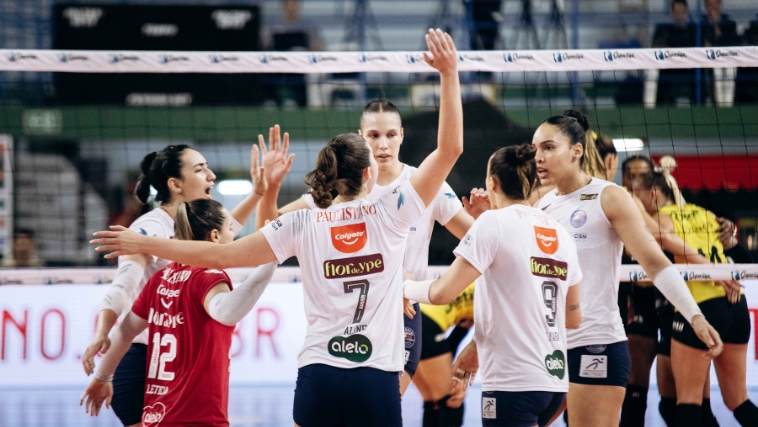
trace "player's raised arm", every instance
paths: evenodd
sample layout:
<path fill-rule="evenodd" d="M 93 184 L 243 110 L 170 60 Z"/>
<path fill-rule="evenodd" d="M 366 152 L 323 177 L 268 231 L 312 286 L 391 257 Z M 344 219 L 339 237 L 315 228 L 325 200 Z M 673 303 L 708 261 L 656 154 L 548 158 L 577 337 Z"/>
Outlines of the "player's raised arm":
<path fill-rule="evenodd" d="M 432 201 L 463 151 L 463 117 L 460 85 L 457 67 L 458 58 L 455 46 L 450 35 L 439 30 L 430 30 L 426 37 L 427 43 L 432 57 L 424 53 L 426 62 L 439 71 L 441 91 L 438 136 L 438 146 L 420 165 L 416 174 L 410 178 L 410 182 L 427 207 Z"/>

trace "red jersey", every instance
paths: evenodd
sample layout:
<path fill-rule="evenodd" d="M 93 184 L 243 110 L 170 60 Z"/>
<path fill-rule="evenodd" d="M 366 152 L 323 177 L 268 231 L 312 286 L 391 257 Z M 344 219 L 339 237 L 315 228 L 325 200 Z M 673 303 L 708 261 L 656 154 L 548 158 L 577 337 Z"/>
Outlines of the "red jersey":
<path fill-rule="evenodd" d="M 142 423 L 146 427 L 177 425 L 229 426 L 227 413 L 228 403 L 230 352 L 234 327 L 224 325 L 211 318 L 204 309 L 203 302 L 209 290 L 222 281 L 231 286 L 231 281 L 225 272 L 217 270 L 191 267 L 172 262 L 168 266 L 151 277 L 133 305 L 133 313 L 149 322 L 147 374 Z"/>

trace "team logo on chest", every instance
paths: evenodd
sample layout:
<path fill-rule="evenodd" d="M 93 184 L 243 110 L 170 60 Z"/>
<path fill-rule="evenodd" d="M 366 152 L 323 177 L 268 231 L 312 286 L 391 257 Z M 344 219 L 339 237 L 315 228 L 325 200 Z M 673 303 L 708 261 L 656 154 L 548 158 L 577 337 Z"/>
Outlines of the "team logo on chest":
<path fill-rule="evenodd" d="M 582 210 L 576 210 L 571 214 L 570 221 L 571 225 L 575 228 L 579 228 L 585 225 L 588 219 L 588 216 L 586 212 Z"/>
<path fill-rule="evenodd" d="M 557 233 L 555 229 L 533 226 L 535 234 L 536 242 L 540 250 L 546 254 L 554 254 L 558 250 L 559 244 Z"/>
<path fill-rule="evenodd" d="M 367 242 L 367 232 L 365 223 L 359 223 L 342 226 L 331 227 L 331 239 L 334 247 L 339 251 L 345 253 L 354 253 L 359 251 L 364 248 Z"/>

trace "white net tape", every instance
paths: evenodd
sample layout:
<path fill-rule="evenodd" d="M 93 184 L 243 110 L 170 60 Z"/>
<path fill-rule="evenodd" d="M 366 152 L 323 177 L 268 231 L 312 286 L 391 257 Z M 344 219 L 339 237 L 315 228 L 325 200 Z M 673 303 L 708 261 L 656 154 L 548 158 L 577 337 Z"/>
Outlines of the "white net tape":
<path fill-rule="evenodd" d="M 119 73 L 317 73 L 372 72 L 434 72 L 432 68 L 425 63 L 422 52 L 275 52 L 105 51 L 15 50 L 0 49 L 0 71 Z M 622 70 L 685 68 L 726 68 L 758 66 L 758 47 L 724 47 L 716 48 L 589 50 L 476 51 L 459 51 L 459 71 L 500 72 Z"/>

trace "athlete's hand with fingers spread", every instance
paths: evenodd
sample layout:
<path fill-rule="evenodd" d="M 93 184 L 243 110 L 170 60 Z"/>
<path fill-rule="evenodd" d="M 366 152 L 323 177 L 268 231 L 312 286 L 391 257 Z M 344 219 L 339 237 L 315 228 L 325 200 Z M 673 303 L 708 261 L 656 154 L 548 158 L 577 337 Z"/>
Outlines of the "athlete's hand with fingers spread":
<path fill-rule="evenodd" d="M 470 198 L 464 196 L 462 200 L 464 207 L 469 215 L 476 219 L 485 211 L 491 209 L 491 203 L 488 197 L 486 190 L 478 188 L 471 189 Z"/>
<path fill-rule="evenodd" d="M 84 405 L 86 414 L 87 412 L 92 416 L 98 416 L 103 403 L 105 403 L 106 408 L 110 409 L 111 400 L 113 395 L 113 389 L 112 382 L 108 381 L 106 382 L 93 379 L 81 397 L 79 402 L 80 406 Z"/>
<path fill-rule="evenodd" d="M 257 145 L 253 145 L 251 152 L 251 167 L 250 172 L 253 185 L 253 191 L 262 196 L 266 191 L 268 187 L 264 166 L 259 166 L 259 150 Z"/>
<path fill-rule="evenodd" d="M 454 363 L 452 369 L 454 382 L 460 382 L 464 389 L 469 385 L 473 385 L 474 380 L 479 367 L 478 358 L 478 353 L 475 341 L 472 340 L 459 354 Z"/>
<path fill-rule="evenodd" d="M 280 125 L 277 124 L 273 127 L 269 128 L 269 145 L 267 148 L 263 135 L 259 135 L 258 139 L 262 154 L 262 166 L 265 170 L 265 177 L 269 185 L 280 185 L 284 178 L 289 173 L 295 154 L 288 154 L 289 144 L 289 135 L 286 131 L 282 140 Z"/>
<path fill-rule="evenodd" d="M 110 226 L 110 231 L 101 231 L 94 233 L 95 239 L 91 240 L 89 244 L 98 245 L 95 250 L 99 252 L 110 252 L 103 257 L 110 260 L 125 255 L 132 255 L 145 252 L 143 249 L 143 239 L 147 237 L 117 224 L 116 226 Z"/>
<path fill-rule="evenodd" d="M 725 250 L 729 250 L 738 244 L 738 241 L 736 237 L 737 231 L 735 224 L 731 221 L 725 218 L 721 217 L 716 217 L 716 219 L 719 224 L 718 233 L 719 231 L 719 239 L 723 246 Z"/>
<path fill-rule="evenodd" d="M 426 35 L 426 40 L 431 56 L 424 52 L 424 59 L 429 65 L 436 69 L 442 74 L 448 74 L 457 73 L 458 55 L 453 41 L 450 35 L 439 29 L 430 29 Z"/>
<path fill-rule="evenodd" d="M 741 295 L 742 286 L 739 281 L 729 280 L 724 281 L 716 281 L 716 284 L 723 287 L 726 291 L 727 297 L 730 303 L 735 304 L 740 301 Z"/>
<path fill-rule="evenodd" d="M 111 344 L 109 337 L 106 335 L 97 335 L 92 342 L 86 349 L 82 358 L 82 364 L 85 372 L 89 377 L 94 371 L 95 366 L 94 359 L 96 354 L 105 354 L 109 348 Z"/>
<path fill-rule="evenodd" d="M 718 332 L 712 327 L 702 314 L 698 314 L 693 317 L 691 325 L 694 331 L 700 340 L 708 346 L 709 351 L 703 356 L 708 359 L 712 359 L 718 356 L 723 351 L 723 343 Z"/>

